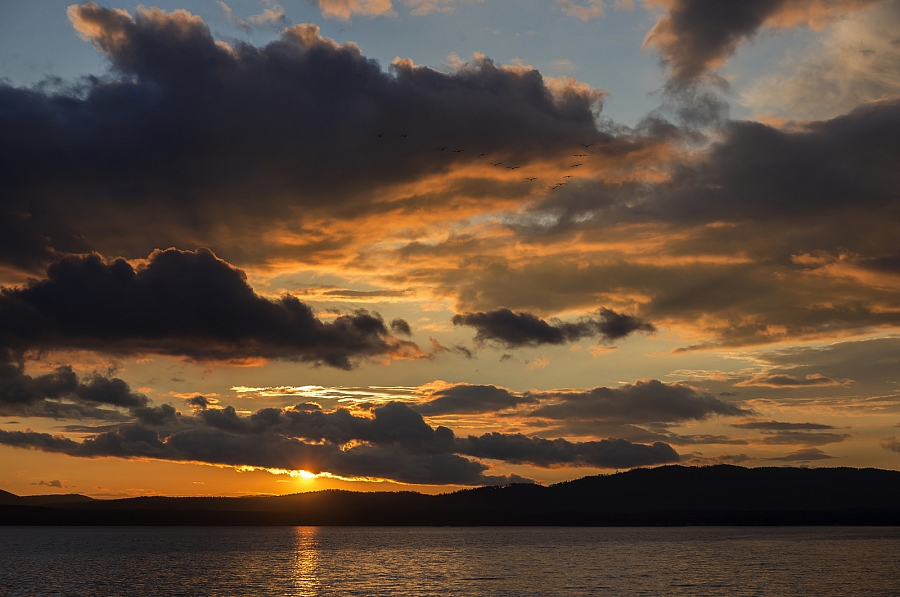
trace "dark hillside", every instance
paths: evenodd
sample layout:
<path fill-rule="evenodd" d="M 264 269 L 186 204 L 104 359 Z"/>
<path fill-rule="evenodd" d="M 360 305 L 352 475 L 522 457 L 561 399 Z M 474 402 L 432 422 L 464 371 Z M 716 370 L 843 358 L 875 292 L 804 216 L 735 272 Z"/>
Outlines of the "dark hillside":
<path fill-rule="evenodd" d="M 830 468 L 747 468 L 723 465 L 710 467 L 671 466 L 584 478 L 547 487 L 521 484 L 504 487 L 485 487 L 429 496 L 412 492 L 353 492 L 332 490 L 274 497 L 222 498 L 145 497 L 115 500 L 92 500 L 83 496 L 38 496 L 20 498 L 6 492 L 0 496 L 0 515 L 2 524 L 333 525 L 668 525 L 713 524 L 719 525 L 900 524 L 900 472 L 875 469 Z"/>

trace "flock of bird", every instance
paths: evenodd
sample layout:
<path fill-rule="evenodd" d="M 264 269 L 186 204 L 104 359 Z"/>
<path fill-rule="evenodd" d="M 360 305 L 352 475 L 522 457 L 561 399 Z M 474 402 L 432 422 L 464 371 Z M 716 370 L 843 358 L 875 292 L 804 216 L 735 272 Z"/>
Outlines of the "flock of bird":
<path fill-rule="evenodd" d="M 567 184 L 567 181 L 562 181 L 548 187 L 550 190 L 555 190 Z M 450 153 L 460 154 L 468 150 L 464 148 L 460 149 L 452 149 Z M 587 153 L 577 153 L 572 156 L 579 158 L 588 157 Z M 532 182 L 538 181 L 538 177 L 525 177 L 525 180 Z M 451 146 L 445 145 L 446 146 L 434 148 L 437 150 L 443 152 Z M 521 167 L 519 166 L 505 165 L 506 169 L 515 170 Z M 487 162 L 496 167 L 503 165 L 502 162 Z M 583 163 L 574 163 L 569 168 L 577 168 L 583 165 Z M 586 149 L 594 145 L 594 143 L 582 144 L 580 145 Z M 408 138 L 409 134 L 399 134 L 396 138 Z M 386 133 L 378 133 L 375 137 L 383 138 Z M 485 157 L 487 153 L 479 153 L 477 158 Z M 564 175 L 562 179 L 571 179 L 572 175 Z"/>

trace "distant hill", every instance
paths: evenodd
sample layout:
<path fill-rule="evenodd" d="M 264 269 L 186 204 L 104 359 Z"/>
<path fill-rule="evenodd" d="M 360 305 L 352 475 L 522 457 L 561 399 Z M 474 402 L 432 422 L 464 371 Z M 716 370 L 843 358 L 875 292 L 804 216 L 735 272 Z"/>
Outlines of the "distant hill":
<path fill-rule="evenodd" d="M 12 493 L 6 491 L 0 490 L 0 505 L 28 505 L 37 506 L 78 503 L 82 503 L 96 501 L 92 498 L 79 494 L 54 494 L 44 495 L 18 496 Z"/>
<path fill-rule="evenodd" d="M 79 494 L 51 494 L 47 495 L 41 495 L 23 496 L 19 498 L 22 504 L 38 506 L 45 505 L 68 504 L 81 504 L 87 502 L 91 502 L 96 501 L 92 498 Z"/>
<path fill-rule="evenodd" d="M 187 525 L 693 525 L 807 525 L 811 524 L 900 525 L 900 472 L 875 469 L 831 468 L 748 468 L 724 465 L 705 467 L 666 466 L 584 478 L 548 486 L 518 484 L 505 487 L 484 487 L 431 496 L 412 492 L 356 492 L 332 490 L 274 497 L 216 498 L 145 497 L 113 500 L 94 500 L 80 495 L 18 497 L 5 492 L 0 496 L 0 524 Z M 8 496 L 20 501 L 10 503 Z"/>
<path fill-rule="evenodd" d="M 21 502 L 19 496 L 3 490 L 0 490 L 0 505 L 13 504 L 17 504 Z"/>

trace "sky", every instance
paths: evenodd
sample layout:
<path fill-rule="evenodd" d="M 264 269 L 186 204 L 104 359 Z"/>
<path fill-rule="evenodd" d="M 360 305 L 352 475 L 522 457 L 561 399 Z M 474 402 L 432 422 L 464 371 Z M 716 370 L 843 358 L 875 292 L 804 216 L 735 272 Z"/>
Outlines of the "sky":
<path fill-rule="evenodd" d="M 900 1 L 885 0 L 332 0 L 67 3 L 0 3 L 0 488 L 17 494 L 78 493 L 94 496 L 283 494 L 322 489 L 442 491 L 519 482 L 550 483 L 647 465 L 900 467 Z"/>

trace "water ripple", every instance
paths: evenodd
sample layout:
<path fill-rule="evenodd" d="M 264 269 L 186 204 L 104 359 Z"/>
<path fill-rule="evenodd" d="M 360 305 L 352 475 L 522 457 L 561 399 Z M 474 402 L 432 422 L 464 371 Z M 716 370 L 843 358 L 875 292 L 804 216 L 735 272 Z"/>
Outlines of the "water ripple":
<path fill-rule="evenodd" d="M 252 527 L 225 528 L 43 527 L 0 527 L 0 595 L 7 597 L 250 597 L 263 596 L 306 597 L 371 596 L 410 597 L 472 595 L 521 597 L 534 596 L 642 595 L 763 597 L 812 595 L 831 597 L 842 595 L 894 596 L 900 583 L 896 554 L 900 553 L 900 528 L 674 528 L 652 529 L 591 528 L 502 528 Z"/>

